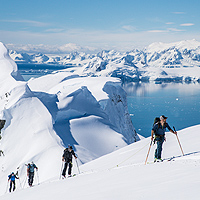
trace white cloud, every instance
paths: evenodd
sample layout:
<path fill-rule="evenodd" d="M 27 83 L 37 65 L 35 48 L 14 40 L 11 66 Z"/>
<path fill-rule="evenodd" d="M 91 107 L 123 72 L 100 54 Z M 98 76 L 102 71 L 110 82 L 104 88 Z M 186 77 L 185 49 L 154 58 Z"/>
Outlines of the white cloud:
<path fill-rule="evenodd" d="M 168 32 L 168 30 L 150 30 L 146 32 L 153 33 L 161 33 Z"/>
<path fill-rule="evenodd" d="M 171 12 L 174 14 L 179 14 L 177 15 L 186 14 L 185 12 L 184 12 Z"/>
<path fill-rule="evenodd" d="M 165 24 L 170 25 L 174 24 L 174 22 L 168 22 Z"/>
<path fill-rule="evenodd" d="M 63 32 L 65 30 L 63 29 L 48 29 L 44 31 L 47 32 L 51 32 L 56 33 Z"/>
<path fill-rule="evenodd" d="M 40 21 L 26 20 L 0 20 L 2 22 L 17 23 L 22 23 L 27 24 L 31 26 L 40 27 L 44 27 L 50 25 L 48 23 L 38 22 Z"/>
<path fill-rule="evenodd" d="M 174 32 L 181 32 L 186 30 L 183 30 L 175 28 L 168 28 L 167 30 Z"/>
<path fill-rule="evenodd" d="M 183 23 L 185 24 L 180 24 L 180 26 L 192 26 L 196 24 L 191 23 Z"/>
<path fill-rule="evenodd" d="M 130 25 L 125 25 L 121 27 L 123 28 L 122 29 L 129 31 L 134 31 L 135 29 L 136 28 Z"/>
<path fill-rule="evenodd" d="M 39 45 L 28 44 L 22 45 L 24 44 L 6 44 L 6 45 L 8 49 L 17 51 L 27 53 L 36 53 L 41 52 L 39 53 L 54 54 L 63 54 L 72 52 L 76 51 L 91 52 L 98 50 L 95 48 L 87 46 L 83 47 L 82 47 L 76 44 L 72 43 L 67 43 L 69 44 L 59 45 L 51 45 L 37 44 Z"/>
<path fill-rule="evenodd" d="M 150 30 L 146 32 L 153 33 L 162 33 L 175 32 L 180 32 L 184 31 L 184 30 L 173 28 L 168 28 L 164 30 Z"/>

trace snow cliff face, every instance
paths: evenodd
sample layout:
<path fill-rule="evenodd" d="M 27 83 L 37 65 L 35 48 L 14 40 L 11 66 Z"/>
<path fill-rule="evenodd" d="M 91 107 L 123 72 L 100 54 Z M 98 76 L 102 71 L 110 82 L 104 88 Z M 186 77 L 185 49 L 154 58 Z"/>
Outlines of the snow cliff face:
<path fill-rule="evenodd" d="M 139 139 L 130 120 L 127 109 L 126 95 L 120 86 L 120 80 L 115 78 L 101 77 L 82 77 L 70 72 L 61 72 L 52 74 L 36 79 L 32 79 L 28 82 L 20 81 L 20 77 L 16 65 L 8 55 L 5 46 L 1 43 L 0 56 L 0 70 L 5 73 L 0 76 L 1 87 L 0 90 L 0 113 L 1 118 L 6 120 L 5 126 L 2 130 L 2 139 L 0 142 L 0 150 L 3 150 L 5 156 L 0 158 L 0 180 L 5 180 L 8 174 L 20 167 L 19 177 L 24 181 L 25 187 L 27 187 L 26 176 L 26 168 L 25 164 L 32 161 L 36 163 L 40 171 L 40 181 L 43 182 L 50 179 L 59 178 L 62 164 L 61 158 L 64 148 L 70 144 L 74 147 L 75 152 L 78 156 L 78 160 L 79 164 L 87 162 L 125 146 Z M 5 181 L 0 181 L 0 194 L 5 193 Z"/>
<path fill-rule="evenodd" d="M 26 54 L 20 54 L 14 51 L 10 51 L 10 55 L 17 63 L 40 63 L 49 64 L 72 65 L 78 66 L 73 69 L 83 76 L 98 76 L 117 77 L 124 81 L 162 81 L 169 82 L 173 81 L 178 82 L 186 81 L 184 82 L 196 81 L 200 82 L 200 42 L 193 40 L 188 40 L 179 42 L 166 44 L 164 43 L 154 43 L 142 50 L 135 49 L 132 51 L 123 53 L 114 51 L 103 51 L 96 54 L 90 54 L 74 52 L 64 56 L 54 56 L 39 54 L 34 54 L 30 55 Z"/>
<path fill-rule="evenodd" d="M 58 98 L 43 98 L 44 105 L 47 105 L 48 109 L 52 115 L 54 120 L 54 129 L 63 141 L 64 146 L 66 146 L 70 143 L 75 145 L 78 154 L 82 162 L 86 162 L 131 143 L 139 140 L 131 121 L 127 108 L 126 95 L 123 89 L 121 88 L 119 80 L 112 78 L 101 77 L 103 78 L 87 77 L 69 76 L 69 73 L 65 72 L 61 72 L 49 75 L 28 81 L 29 86 L 38 98 L 41 99 L 44 94 L 53 96 Z M 49 83 L 48 88 L 41 86 L 41 83 Z M 54 106 L 48 106 L 50 100 Z M 87 156 L 82 155 L 84 150 L 84 152 Z M 56 82 L 52 81 L 50 80 L 56 80 Z"/>
<path fill-rule="evenodd" d="M 4 80 L 6 78 L 10 75 L 15 79 L 18 80 L 23 80 L 23 79 L 19 73 L 18 72 L 16 63 L 10 58 L 7 48 L 5 47 L 3 43 L 0 42 L 0 65 L 1 67 L 0 80 Z"/>

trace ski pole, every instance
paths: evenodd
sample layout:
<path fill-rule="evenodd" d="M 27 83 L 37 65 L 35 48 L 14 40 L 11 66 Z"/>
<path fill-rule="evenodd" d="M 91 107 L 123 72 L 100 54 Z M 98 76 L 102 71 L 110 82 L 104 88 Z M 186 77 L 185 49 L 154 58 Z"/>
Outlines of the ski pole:
<path fill-rule="evenodd" d="M 60 180 L 62 176 L 62 173 L 64 161 L 62 161 L 61 169 L 60 174 Z"/>
<path fill-rule="evenodd" d="M 177 139 L 181 150 L 184 157 L 184 153 L 182 148 L 177 134 L 176 135 Z M 173 127 L 173 128 L 176 133 L 176 130 L 174 126 Z"/>
<path fill-rule="evenodd" d="M 37 169 L 36 173 L 37 171 L 37 176 L 38 186 L 40 184 L 39 181 L 39 174 Z"/>
<path fill-rule="evenodd" d="M 27 177 L 29 176 L 26 176 L 25 181 L 23 185 L 23 189 L 24 189 L 26 181 L 27 181 Z"/>
<path fill-rule="evenodd" d="M 147 155 L 145 162 L 145 166 L 146 165 L 149 154 L 152 144 L 152 139 L 151 141 Z"/>
<path fill-rule="evenodd" d="M 9 181 L 7 183 L 5 194 L 6 194 L 8 189 Z"/>
<path fill-rule="evenodd" d="M 18 179 L 20 184 L 20 188 L 22 189 L 22 185 L 20 179 L 21 178 Z"/>
<path fill-rule="evenodd" d="M 78 164 L 77 159 L 75 159 L 76 161 L 77 167 L 80 175 L 80 172 Z"/>

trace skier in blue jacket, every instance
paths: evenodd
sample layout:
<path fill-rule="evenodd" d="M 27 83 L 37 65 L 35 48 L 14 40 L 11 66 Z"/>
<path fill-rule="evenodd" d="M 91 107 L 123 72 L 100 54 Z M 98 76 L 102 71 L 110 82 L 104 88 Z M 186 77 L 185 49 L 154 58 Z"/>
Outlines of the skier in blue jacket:
<path fill-rule="evenodd" d="M 175 134 L 177 134 L 177 132 L 172 130 L 168 123 L 166 121 L 167 119 L 168 118 L 163 115 L 161 116 L 160 117 L 160 122 L 159 122 L 155 124 L 154 125 L 151 132 L 151 139 L 153 142 L 154 138 L 154 133 L 155 135 L 155 140 L 157 143 L 157 149 L 155 151 L 155 155 L 154 162 L 158 162 L 163 160 L 161 158 L 162 148 L 163 142 L 166 140 L 165 137 L 166 128 L 171 132 Z"/>
<path fill-rule="evenodd" d="M 13 186 L 13 191 L 14 191 L 16 187 L 15 183 L 15 179 L 19 179 L 14 173 L 13 171 L 8 177 L 8 181 L 10 181 L 10 185 L 9 192 L 11 192 L 12 188 L 12 184 Z"/>

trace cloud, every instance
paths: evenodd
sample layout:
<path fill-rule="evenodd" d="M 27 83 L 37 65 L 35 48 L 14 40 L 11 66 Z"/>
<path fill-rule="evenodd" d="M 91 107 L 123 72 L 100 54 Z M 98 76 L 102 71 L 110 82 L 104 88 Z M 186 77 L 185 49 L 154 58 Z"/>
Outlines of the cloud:
<path fill-rule="evenodd" d="M 185 24 L 180 24 L 180 26 L 192 26 L 196 24 L 191 23 L 183 23 Z"/>
<path fill-rule="evenodd" d="M 44 27 L 50 25 L 47 23 L 39 22 L 39 21 L 25 20 L 0 20 L 2 22 L 17 23 L 22 23 L 27 24 L 31 26 L 40 27 Z"/>
<path fill-rule="evenodd" d="M 171 12 L 174 14 L 179 14 L 177 15 L 186 14 L 185 12 L 184 12 Z"/>
<path fill-rule="evenodd" d="M 170 25 L 174 24 L 174 22 L 168 22 L 165 24 Z"/>
<path fill-rule="evenodd" d="M 41 52 L 39 53 L 54 54 L 64 54 L 77 51 L 82 52 L 93 52 L 97 50 L 96 48 L 87 46 L 83 47 L 80 46 L 76 44 L 72 43 L 67 43 L 69 44 L 59 45 L 51 45 L 37 44 L 39 45 L 28 44 L 22 45 L 24 44 L 6 44 L 7 48 L 11 50 L 14 50 L 19 52 L 28 53 L 36 53 Z"/>
<path fill-rule="evenodd" d="M 150 30 L 146 32 L 153 33 L 162 33 L 175 32 L 180 32 L 184 31 L 184 30 L 173 28 L 168 28 L 164 30 Z"/>
<path fill-rule="evenodd" d="M 134 31 L 135 29 L 136 28 L 130 25 L 125 25 L 121 27 L 123 28 L 122 29 L 129 31 Z"/>
<path fill-rule="evenodd" d="M 146 32 L 153 33 L 164 33 L 169 31 L 166 30 L 150 30 Z"/>
<path fill-rule="evenodd" d="M 174 32 L 181 32 L 186 30 L 183 30 L 175 28 L 169 28 L 166 30 Z"/>
<path fill-rule="evenodd" d="M 63 32 L 65 30 L 63 29 L 48 29 L 44 31 L 47 32 L 51 32 L 56 33 Z"/>

